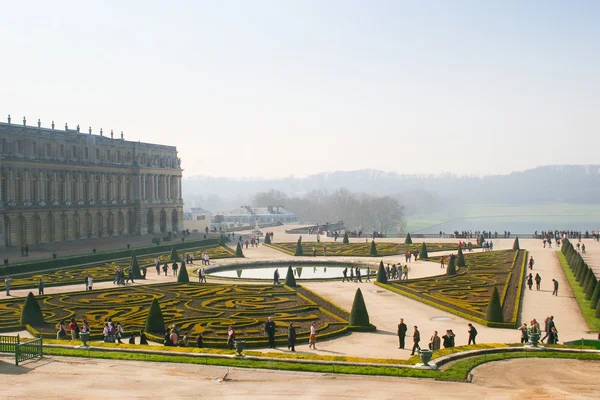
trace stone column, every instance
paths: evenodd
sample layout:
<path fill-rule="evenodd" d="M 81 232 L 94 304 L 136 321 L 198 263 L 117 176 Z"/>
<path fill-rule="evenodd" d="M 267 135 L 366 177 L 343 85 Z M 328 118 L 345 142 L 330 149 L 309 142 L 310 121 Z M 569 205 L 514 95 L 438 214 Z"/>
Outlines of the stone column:
<path fill-rule="evenodd" d="M 52 191 L 53 199 L 50 199 L 50 201 L 53 201 L 58 199 L 58 180 L 56 171 L 53 171 L 52 175 L 53 177 L 53 189 Z M 55 233 L 56 231 L 56 218 L 55 220 Z M 55 239 L 56 241 L 56 237 L 55 235 Z"/>
<path fill-rule="evenodd" d="M 10 168 L 8 172 L 7 183 L 7 201 L 13 201 L 14 199 L 14 172 L 12 168 Z M 11 225 L 11 229 L 12 231 L 12 227 Z M 8 232 L 7 235 L 9 234 Z"/>
<path fill-rule="evenodd" d="M 25 170 L 23 174 L 23 200 L 26 201 L 31 201 L 31 196 L 30 179 L 30 175 L 29 170 Z"/>
<path fill-rule="evenodd" d="M 83 173 L 80 172 L 78 175 L 79 179 L 78 184 L 78 197 L 75 201 L 79 201 L 83 199 L 83 188 L 84 183 L 83 181 L 84 177 Z M 81 215 L 80 217 L 80 228 L 81 226 Z"/>
<path fill-rule="evenodd" d="M 64 181 L 65 189 L 65 201 L 72 201 L 72 176 L 71 172 L 66 172 L 64 175 L 65 183 Z M 70 229 L 67 231 L 70 232 Z"/>

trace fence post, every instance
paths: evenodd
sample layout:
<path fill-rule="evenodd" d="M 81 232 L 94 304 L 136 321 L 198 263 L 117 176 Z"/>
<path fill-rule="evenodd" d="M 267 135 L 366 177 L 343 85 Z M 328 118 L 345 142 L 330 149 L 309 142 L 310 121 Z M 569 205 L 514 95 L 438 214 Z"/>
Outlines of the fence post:
<path fill-rule="evenodd" d="M 18 334 L 17 337 L 17 342 L 15 345 L 15 364 L 17 367 L 19 363 L 20 343 L 20 339 Z"/>

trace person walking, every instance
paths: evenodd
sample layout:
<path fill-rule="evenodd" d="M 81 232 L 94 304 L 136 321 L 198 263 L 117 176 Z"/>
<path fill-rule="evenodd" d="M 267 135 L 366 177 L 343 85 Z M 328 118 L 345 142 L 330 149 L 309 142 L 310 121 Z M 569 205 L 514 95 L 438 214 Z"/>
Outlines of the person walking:
<path fill-rule="evenodd" d="M 129 268 L 128 271 L 128 276 L 126 282 L 127 284 L 130 280 L 132 284 L 133 283 L 134 283 L 133 269 L 131 268 Z"/>
<path fill-rule="evenodd" d="M 552 278 L 553 284 L 553 290 L 552 295 L 557 296 L 558 296 L 558 294 L 559 284 L 557 280 L 553 279 Z"/>
<path fill-rule="evenodd" d="M 533 278 L 532 273 L 528 273 L 530 274 L 527 277 L 527 285 L 529 288 L 529 290 L 532 290 L 533 282 Z"/>
<path fill-rule="evenodd" d="M 404 349 L 405 347 L 405 339 L 407 331 L 407 325 L 405 324 L 403 319 L 401 318 L 399 322 L 398 327 L 397 334 L 399 338 L 399 349 Z"/>
<path fill-rule="evenodd" d="M 358 282 L 362 283 L 361 274 L 359 267 L 356 267 L 356 280 L 358 284 Z"/>
<path fill-rule="evenodd" d="M 273 285 L 277 285 L 280 284 L 280 279 L 279 281 L 280 276 L 277 268 L 274 272 Z"/>
<path fill-rule="evenodd" d="M 6 296 L 10 296 L 10 291 L 12 282 L 12 278 L 10 276 L 5 279 Z"/>
<path fill-rule="evenodd" d="M 231 326 L 229 326 L 228 331 L 228 340 L 227 344 L 229 349 L 232 350 L 234 349 L 235 345 L 235 340 L 236 336 L 234 328 Z"/>
<path fill-rule="evenodd" d="M 91 291 L 93 286 L 93 277 L 90 275 L 88 275 L 87 280 L 87 286 L 89 291 Z"/>
<path fill-rule="evenodd" d="M 173 276 L 175 277 L 177 276 L 177 272 L 179 267 L 177 263 L 178 262 L 173 262 L 172 267 Z"/>
<path fill-rule="evenodd" d="M 122 343 L 121 339 L 124 333 L 124 329 L 121 324 L 120 322 L 116 322 L 116 329 L 115 327 L 116 339 L 118 344 L 122 344 Z"/>
<path fill-rule="evenodd" d="M 445 268 L 445 261 L 443 255 L 440 259 L 440 267 L 441 269 Z"/>
<path fill-rule="evenodd" d="M 348 282 L 350 281 L 347 276 L 348 268 L 346 268 L 348 267 L 344 268 L 343 273 L 343 277 L 342 282 L 348 281 Z"/>
<path fill-rule="evenodd" d="M 536 290 L 538 291 L 540 290 L 541 282 L 542 278 L 541 277 L 537 272 L 535 278 L 536 279 L 534 279 L 536 283 Z"/>
<path fill-rule="evenodd" d="M 316 250 L 314 246 L 312 248 L 313 257 L 316 257 Z"/>
<path fill-rule="evenodd" d="M 474 346 L 476 343 L 476 337 L 478 333 L 475 327 L 470 323 L 468 325 L 468 332 L 469 336 L 468 341 L 468 345 L 471 345 L 471 342 Z"/>
<path fill-rule="evenodd" d="M 295 352 L 296 332 L 296 330 L 293 322 L 291 322 L 288 327 L 288 350 L 292 350 L 290 351 Z"/>
<path fill-rule="evenodd" d="M 268 337 L 269 347 L 271 348 L 275 348 L 275 341 L 276 325 L 272 318 L 273 317 L 268 317 L 267 321 L 265 324 L 264 331 L 265 333 Z"/>
<path fill-rule="evenodd" d="M 316 322 L 312 322 L 310 329 L 309 344 L 309 349 L 311 348 L 315 350 L 316 350 Z"/>
<path fill-rule="evenodd" d="M 38 295 L 43 295 L 44 293 L 44 282 L 42 278 L 41 276 L 38 285 Z"/>
<path fill-rule="evenodd" d="M 534 260 L 532 255 L 529 260 L 529 269 L 532 270 L 533 270 L 534 264 Z"/>
<path fill-rule="evenodd" d="M 413 337 L 413 345 L 412 349 L 411 356 L 415 354 L 415 350 L 416 350 L 420 351 L 421 349 L 419 345 L 420 339 L 420 333 L 417 326 L 414 326 Z"/>
<path fill-rule="evenodd" d="M 367 267 L 367 271 L 366 278 L 365 282 L 371 282 L 370 278 L 371 270 L 370 272 L 370 267 Z"/>
<path fill-rule="evenodd" d="M 160 259 L 158 256 L 155 260 L 155 266 L 157 275 L 160 275 Z"/>
<path fill-rule="evenodd" d="M 523 323 L 523 325 L 516 329 L 521 331 L 521 343 L 527 343 L 529 340 L 528 335 L 528 331 L 527 324 L 525 323 Z"/>
<path fill-rule="evenodd" d="M 162 268 L 162 269 L 166 278 L 167 275 L 168 267 L 168 264 L 169 263 L 165 262 Z"/>

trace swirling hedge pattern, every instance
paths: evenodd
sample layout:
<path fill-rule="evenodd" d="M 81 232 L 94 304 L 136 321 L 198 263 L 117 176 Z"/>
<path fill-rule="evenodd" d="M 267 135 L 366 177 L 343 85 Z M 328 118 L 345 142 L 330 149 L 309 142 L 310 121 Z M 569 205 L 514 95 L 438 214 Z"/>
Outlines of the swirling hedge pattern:
<path fill-rule="evenodd" d="M 526 251 L 503 250 L 497 251 L 465 254 L 466 268 L 462 268 L 456 275 L 451 276 L 445 275 L 402 281 L 392 281 L 388 284 L 394 291 L 473 320 L 493 326 L 493 322 L 488 324 L 485 320 L 488 303 L 494 287 L 498 289 L 503 307 L 504 321 L 510 326 L 516 324 L 517 313 L 522 287 L 522 279 L 525 266 Z"/>
<path fill-rule="evenodd" d="M 347 316 L 340 312 L 336 314 L 327 310 L 335 308 L 322 299 L 308 296 L 286 286 L 258 285 L 184 284 L 168 284 L 148 285 L 82 292 L 56 294 L 36 297 L 43 311 L 46 326 L 35 329 L 41 334 L 48 337 L 55 337 L 57 324 L 72 317 L 80 322 L 85 315 L 90 323 L 93 336 L 101 334 L 103 325 L 107 318 L 121 322 L 126 331 L 138 331 L 144 327 L 151 303 L 154 298 L 158 299 L 167 326 L 176 325 L 180 331 L 195 334 L 202 331 L 205 342 L 225 345 L 228 326 L 234 325 L 238 338 L 256 342 L 264 342 L 263 325 L 268 317 L 272 316 L 277 324 L 276 339 L 287 339 L 287 324 L 295 322 L 299 340 L 308 339 L 311 322 L 316 321 L 320 335 L 335 335 L 343 332 L 348 327 Z M 20 313 L 24 298 L 0 301 L 0 331 L 19 329 Z"/>
<path fill-rule="evenodd" d="M 303 242 L 302 245 L 303 252 L 305 256 L 311 256 L 313 247 L 315 248 L 317 256 L 323 256 L 323 246 L 325 246 L 327 251 L 327 256 L 359 256 L 370 257 L 371 240 L 364 243 L 355 243 L 343 244 L 339 238 L 340 242 Z M 405 244 L 401 243 L 381 242 L 376 242 L 378 256 L 384 256 L 404 254 L 407 251 L 421 250 L 421 243 Z M 458 250 L 458 243 L 426 243 L 428 252 Z M 267 246 L 283 252 L 290 255 L 295 255 L 297 244 L 296 242 L 289 242 L 285 243 L 275 243 Z"/>
<path fill-rule="evenodd" d="M 45 286 L 60 286 L 64 285 L 81 284 L 83 288 L 87 274 L 92 275 L 94 282 L 113 281 L 116 268 L 128 269 L 130 266 L 131 259 L 127 258 L 108 262 L 104 262 L 89 264 L 85 266 L 71 267 L 50 271 L 45 271 L 27 274 L 13 279 L 11 286 L 12 289 L 16 289 L 37 288 L 40 278 L 43 279 Z M 211 259 L 215 259 L 235 257 L 235 252 L 229 248 L 224 246 L 213 246 L 194 249 L 188 249 L 177 252 L 180 257 L 185 253 L 190 253 L 194 254 L 194 260 L 199 261 L 203 252 L 208 252 Z M 156 255 L 138 257 L 139 267 L 154 268 Z M 170 253 L 159 254 L 159 257 L 162 263 L 167 262 L 170 264 Z M 5 290 L 5 282 L 3 278 L 0 286 L 0 290 Z"/>

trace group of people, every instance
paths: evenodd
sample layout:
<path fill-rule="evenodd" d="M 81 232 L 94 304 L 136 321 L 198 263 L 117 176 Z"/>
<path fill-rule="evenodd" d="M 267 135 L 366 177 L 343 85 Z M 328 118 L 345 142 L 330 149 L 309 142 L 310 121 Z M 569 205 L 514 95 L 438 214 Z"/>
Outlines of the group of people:
<path fill-rule="evenodd" d="M 554 316 L 548 316 L 544 322 L 544 328 L 545 336 L 539 340 L 543 344 L 545 339 L 547 344 L 559 344 L 558 332 L 554 322 Z M 542 332 L 540 325 L 535 318 L 530 321 L 530 326 L 528 327 L 526 323 L 523 323 L 521 327 L 517 328 L 521 333 L 521 343 L 529 343 L 531 338 L 531 334 L 536 334 L 540 337 Z"/>
<path fill-rule="evenodd" d="M 447 329 L 445 335 L 440 337 L 435 330 L 429 340 L 427 348 L 430 350 L 439 350 L 443 344 L 443 348 L 450 348 L 455 346 L 455 338 L 456 336 L 452 329 Z M 406 339 L 408 332 L 408 327 L 405 323 L 403 318 L 401 318 L 398 325 L 397 335 L 399 339 L 399 349 L 405 349 L 406 343 Z M 420 341 L 421 343 L 421 335 L 417 325 L 413 326 L 412 339 L 412 347 L 411 356 L 416 352 L 421 350 Z M 468 345 L 475 344 L 478 333 L 477 329 L 470 323 L 467 325 L 468 341 Z"/>
<path fill-rule="evenodd" d="M 21 252 L 20 256 L 23 257 L 28 257 L 29 255 L 29 246 L 27 244 L 20 246 L 20 252 Z"/>
<path fill-rule="evenodd" d="M 532 272 L 530 272 L 526 278 L 526 283 L 530 291 L 533 286 L 534 280 L 535 282 L 537 291 L 540 291 L 542 278 L 537 272 L 534 278 Z M 551 295 L 558 296 L 559 283 L 556 279 L 552 279 L 553 285 L 553 291 Z M 530 271 L 534 269 L 535 261 L 532 255 L 528 262 L 528 267 Z"/>
<path fill-rule="evenodd" d="M 405 253 L 405 262 L 410 264 L 412 256 L 414 256 L 415 263 L 417 260 L 419 255 L 419 251 L 420 250 L 416 249 L 412 252 L 409 250 L 408 249 Z"/>
<path fill-rule="evenodd" d="M 127 272 L 127 279 L 126 277 L 124 268 L 117 268 L 115 271 L 115 277 L 113 281 L 113 284 L 121 285 L 125 285 L 125 283 L 129 283 L 131 280 L 131 283 L 135 283 L 134 280 L 133 269 L 128 267 Z M 87 276 L 85 282 L 87 290 L 92 290 L 88 288 L 90 287 L 89 282 Z"/>
<path fill-rule="evenodd" d="M 162 269 L 164 276 L 167 276 L 169 268 L 168 262 L 164 262 L 164 263 L 161 268 L 161 260 L 157 257 L 155 261 L 155 267 L 157 275 L 160 275 Z M 174 261 L 171 266 L 172 275 L 177 277 L 177 271 L 178 273 L 179 266 L 176 261 Z M 185 268 L 185 264 L 181 267 Z"/>
<path fill-rule="evenodd" d="M 362 274 L 360 269 L 357 265 L 356 267 L 350 267 L 350 277 L 348 277 L 348 267 L 344 268 L 343 273 L 343 277 L 342 282 L 348 281 L 349 282 L 358 282 L 362 283 Z M 370 267 L 367 267 L 367 270 L 365 278 L 365 282 L 370 282 L 371 271 Z"/>
<path fill-rule="evenodd" d="M 270 315 L 265 323 L 263 333 L 267 336 L 269 348 L 275 348 L 276 346 L 275 338 L 277 331 L 277 325 Z M 296 327 L 294 322 L 290 322 L 287 328 L 287 349 L 295 353 L 295 347 L 297 339 Z M 316 350 L 316 334 L 317 330 L 316 326 L 316 322 L 312 322 L 310 326 L 309 343 L 309 348 Z M 233 326 L 228 326 L 228 340 L 227 345 L 229 349 L 235 349 L 236 333 Z"/>

